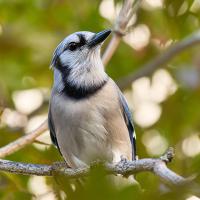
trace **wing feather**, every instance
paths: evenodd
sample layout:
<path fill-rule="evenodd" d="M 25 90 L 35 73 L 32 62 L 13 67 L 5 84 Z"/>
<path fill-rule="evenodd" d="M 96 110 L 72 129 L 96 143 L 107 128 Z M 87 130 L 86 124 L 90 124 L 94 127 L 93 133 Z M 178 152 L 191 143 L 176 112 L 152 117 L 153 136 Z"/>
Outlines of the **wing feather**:
<path fill-rule="evenodd" d="M 126 100 L 125 98 L 119 89 L 118 88 L 119 99 L 121 106 L 122 111 L 124 118 L 125 121 L 129 132 L 129 135 L 132 146 L 132 159 L 135 160 L 136 156 L 136 138 L 133 122 L 132 117 L 132 113 L 131 113 Z"/>
<path fill-rule="evenodd" d="M 48 120 L 48 124 L 50 132 L 50 136 L 53 144 L 57 147 L 61 154 L 60 148 L 59 148 L 56 136 L 55 128 L 52 116 L 51 110 L 51 106 L 49 107 Z"/>

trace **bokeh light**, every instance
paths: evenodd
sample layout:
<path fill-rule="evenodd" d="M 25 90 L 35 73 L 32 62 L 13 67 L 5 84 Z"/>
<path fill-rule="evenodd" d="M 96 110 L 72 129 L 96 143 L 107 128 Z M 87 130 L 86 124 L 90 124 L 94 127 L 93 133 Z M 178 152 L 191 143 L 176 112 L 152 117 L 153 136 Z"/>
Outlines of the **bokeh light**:
<path fill-rule="evenodd" d="M 56 200 L 56 198 L 54 194 L 51 189 L 51 187 L 49 187 L 46 183 L 45 177 L 33 176 L 29 179 L 28 185 L 29 191 L 33 193 L 35 195 L 35 199 L 33 196 L 33 199 L 42 200 Z"/>
<path fill-rule="evenodd" d="M 16 111 L 8 108 L 5 108 L 2 113 L 0 117 L 1 121 L 0 119 L 0 126 L 2 126 L 6 125 L 12 128 L 19 128 L 24 127 L 27 123 L 28 121 L 27 116 Z"/>
<path fill-rule="evenodd" d="M 186 156 L 193 157 L 198 155 L 199 153 L 200 155 L 200 133 L 194 133 L 184 139 L 182 143 L 182 150 L 185 155 Z"/>
<path fill-rule="evenodd" d="M 141 25 L 137 25 L 134 29 L 133 27 L 133 30 L 124 37 L 124 41 L 133 48 L 137 50 L 141 50 L 143 48 L 148 45 L 150 37 L 150 31 L 148 27 L 149 26 L 147 26 L 143 24 L 139 24 Z"/>
<path fill-rule="evenodd" d="M 155 156 L 162 155 L 166 151 L 168 147 L 168 143 L 165 137 L 162 136 L 158 131 L 153 129 L 145 132 L 142 137 L 142 142 L 146 148 L 147 152 L 151 155 Z"/>
<path fill-rule="evenodd" d="M 38 89 L 28 89 L 30 90 L 16 91 L 12 94 L 14 95 L 12 95 L 15 106 L 18 111 L 25 114 L 29 114 L 31 113 L 42 105 L 43 101 L 43 97 L 42 92 Z"/>

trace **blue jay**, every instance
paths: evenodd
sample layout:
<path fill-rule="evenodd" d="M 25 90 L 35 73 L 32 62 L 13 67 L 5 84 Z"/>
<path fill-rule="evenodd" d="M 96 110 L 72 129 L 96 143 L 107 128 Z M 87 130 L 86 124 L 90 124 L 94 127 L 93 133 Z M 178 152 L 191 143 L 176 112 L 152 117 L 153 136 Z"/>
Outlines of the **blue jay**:
<path fill-rule="evenodd" d="M 105 30 L 98 33 L 94 33 L 85 31 L 73 33 L 67 37 L 59 44 L 54 52 L 51 65 L 54 72 L 54 82 L 51 95 L 48 118 L 51 140 L 57 147 L 68 165 L 72 168 L 77 168 L 86 166 L 96 160 L 102 159 L 111 162 L 119 162 L 122 156 L 128 160 L 134 160 L 136 156 L 136 139 L 132 122 L 132 118 L 126 100 L 113 80 L 105 73 L 100 54 L 100 49 L 103 42 L 111 32 L 110 30 Z"/>

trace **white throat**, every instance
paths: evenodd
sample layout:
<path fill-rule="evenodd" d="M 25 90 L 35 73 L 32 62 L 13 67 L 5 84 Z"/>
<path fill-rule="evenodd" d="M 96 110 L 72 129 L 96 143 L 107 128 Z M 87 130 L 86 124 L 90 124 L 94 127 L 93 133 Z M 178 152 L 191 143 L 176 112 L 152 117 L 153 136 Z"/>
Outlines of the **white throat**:
<path fill-rule="evenodd" d="M 107 79 L 107 74 L 105 73 L 103 64 L 100 57 L 100 53 L 96 51 L 91 51 L 93 52 L 89 52 L 87 57 L 83 56 L 83 59 L 80 59 L 75 61 L 69 66 L 70 70 L 70 72 L 67 78 L 68 82 L 72 85 L 74 86 L 83 88 L 94 87 L 99 85 Z M 61 62 L 66 62 L 63 58 L 61 54 Z"/>

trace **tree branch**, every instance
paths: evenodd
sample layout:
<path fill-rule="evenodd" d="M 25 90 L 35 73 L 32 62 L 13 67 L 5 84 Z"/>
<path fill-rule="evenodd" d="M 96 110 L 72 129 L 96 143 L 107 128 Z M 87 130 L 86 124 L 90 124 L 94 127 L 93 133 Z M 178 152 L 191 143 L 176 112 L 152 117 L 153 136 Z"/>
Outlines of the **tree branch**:
<path fill-rule="evenodd" d="M 112 38 L 105 51 L 102 57 L 102 60 L 105 66 L 107 65 L 117 48 L 120 42 L 123 35 L 125 35 L 128 23 L 133 15 L 137 10 L 138 9 L 141 2 L 141 0 L 135 0 L 133 3 L 133 0 L 124 0 L 124 2 L 118 16 L 117 17 L 115 21 L 114 28 L 114 32 Z"/>
<path fill-rule="evenodd" d="M 135 80 L 139 78 L 144 76 L 151 75 L 156 69 L 160 68 L 175 56 L 183 51 L 188 48 L 198 44 L 200 43 L 200 31 L 198 31 L 190 35 L 181 41 L 173 45 L 163 53 L 162 54 L 157 56 L 156 58 L 151 60 L 150 62 L 146 64 L 137 71 L 132 73 L 127 76 L 123 78 L 118 81 L 117 82 L 118 85 L 122 90 L 126 88 Z M 166 64 L 165 68 L 167 66 Z"/>
<path fill-rule="evenodd" d="M 125 176 L 141 172 L 149 171 L 160 177 L 161 180 L 168 184 L 175 185 L 184 184 L 188 180 L 184 178 L 167 168 L 166 164 L 171 161 L 174 155 L 172 147 L 165 153 L 165 155 L 159 158 L 148 158 L 132 161 L 130 161 L 123 159 L 117 164 L 112 164 L 108 163 L 104 164 L 105 169 L 108 174 L 120 174 Z M 47 176 L 53 176 L 54 172 L 58 172 L 60 174 L 64 175 L 69 178 L 79 178 L 88 175 L 90 171 L 90 167 L 83 168 L 79 169 L 72 169 L 64 167 L 60 168 L 61 167 L 55 168 L 55 165 L 33 164 L 26 163 L 16 162 L 5 160 L 0 159 L 0 170 L 3 171 L 18 174 L 28 175 Z"/>
<path fill-rule="evenodd" d="M 12 142 L 5 146 L 0 148 L 0 158 L 2 158 L 15 152 L 19 150 L 27 145 L 33 143 L 35 139 L 45 131 L 47 130 L 47 120 L 45 120 L 41 125 L 30 133 L 23 136 Z"/>

